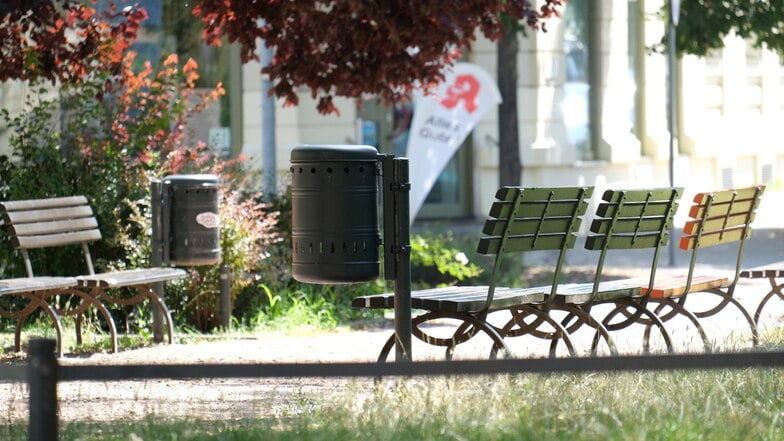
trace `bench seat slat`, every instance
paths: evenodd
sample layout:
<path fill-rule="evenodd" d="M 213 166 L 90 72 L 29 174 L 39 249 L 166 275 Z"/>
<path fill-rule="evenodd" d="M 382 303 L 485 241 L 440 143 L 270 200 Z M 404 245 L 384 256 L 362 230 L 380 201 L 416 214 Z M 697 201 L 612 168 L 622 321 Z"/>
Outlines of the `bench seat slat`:
<path fill-rule="evenodd" d="M 686 293 L 686 285 L 687 277 L 684 273 L 683 275 L 676 275 L 655 280 L 653 288 L 650 292 L 650 298 L 664 298 L 677 297 Z M 712 289 L 726 287 L 729 283 L 728 277 L 713 275 L 699 275 L 693 277 L 689 288 L 689 292 L 697 292 L 706 291 Z M 640 280 L 643 294 L 648 293 L 648 282 L 644 280 Z"/>
<path fill-rule="evenodd" d="M 627 279 L 623 280 L 613 280 L 600 282 L 597 288 L 596 296 L 591 298 L 593 291 L 593 283 L 574 283 L 559 285 L 555 297 L 556 301 L 563 303 L 571 303 L 578 304 L 590 301 L 597 301 L 599 302 L 622 298 L 640 297 L 641 289 L 638 283 L 633 283 Z"/>
<path fill-rule="evenodd" d="M 784 277 L 784 261 L 774 263 L 756 267 L 742 270 L 740 273 L 740 277 L 747 278 L 779 278 Z"/>
<path fill-rule="evenodd" d="M 14 294 L 26 292 L 37 292 L 55 289 L 59 289 L 78 286 L 75 278 L 67 277 L 59 277 L 39 276 L 37 277 L 4 279 L 0 280 L 0 296 L 10 294 Z"/>
<path fill-rule="evenodd" d="M 488 286 L 463 286 L 428 289 L 417 291 L 411 291 L 412 309 L 420 309 L 447 312 L 466 312 L 477 311 L 486 306 Z M 512 289 L 499 287 L 495 290 L 492 304 L 490 309 L 500 309 L 516 305 L 543 302 L 545 295 L 541 288 Z M 380 294 L 356 297 L 352 301 L 352 306 L 365 308 L 388 309 L 394 307 L 394 293 Z"/>
<path fill-rule="evenodd" d="M 176 268 L 149 268 L 135 269 L 80 276 L 76 278 L 80 286 L 108 288 L 116 288 L 176 280 L 184 278 L 187 274 L 184 270 Z"/>

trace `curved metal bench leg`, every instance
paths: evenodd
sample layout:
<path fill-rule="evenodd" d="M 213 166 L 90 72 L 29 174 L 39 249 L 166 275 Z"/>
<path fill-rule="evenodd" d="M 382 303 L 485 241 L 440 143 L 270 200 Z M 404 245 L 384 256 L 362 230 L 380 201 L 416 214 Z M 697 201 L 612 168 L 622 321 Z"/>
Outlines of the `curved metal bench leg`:
<path fill-rule="evenodd" d="M 136 285 L 131 288 L 135 288 L 152 302 L 162 314 L 166 322 L 166 330 L 169 344 L 173 344 L 173 338 L 174 330 L 172 317 L 170 312 L 163 299 L 155 293 L 150 285 Z"/>
<path fill-rule="evenodd" d="M 703 343 L 704 349 L 706 353 L 712 352 L 712 346 L 707 335 L 698 318 L 690 311 L 684 308 L 682 304 L 671 299 L 656 299 L 651 301 L 660 304 L 653 312 L 658 316 L 660 311 L 666 306 L 669 306 L 673 311 L 686 317 L 697 330 Z M 650 332 L 650 324 L 646 329 L 646 333 Z M 669 315 L 669 319 L 673 317 L 673 315 Z"/>
<path fill-rule="evenodd" d="M 418 317 L 414 320 L 415 334 L 421 340 L 434 345 L 436 343 L 419 330 L 419 325 L 429 320 L 439 318 L 450 318 L 464 322 L 458 327 L 458 331 L 463 330 L 467 330 L 461 333 L 455 332 L 447 349 L 448 359 L 451 359 L 454 353 L 454 348 L 459 344 L 472 338 L 480 331 L 484 332 L 493 342 L 493 346 L 490 353 L 490 358 L 495 358 L 499 350 L 503 350 L 508 358 L 510 352 L 501 335 L 487 322 L 472 315 L 464 314 L 442 313 L 429 312 Z M 468 336 L 464 339 L 459 338 L 459 337 Z"/>
<path fill-rule="evenodd" d="M 692 313 L 698 318 L 706 318 L 714 315 L 723 310 L 727 304 L 732 304 L 741 314 L 747 322 L 751 331 L 753 347 L 758 346 L 759 340 L 756 323 L 752 317 L 736 298 L 718 289 L 713 289 L 701 291 L 699 292 L 713 294 L 719 297 L 721 301 L 718 305 L 708 310 L 696 312 Z M 685 301 L 681 304 L 685 309 Z"/>
<path fill-rule="evenodd" d="M 758 332 L 755 321 L 753 319 L 746 309 L 744 308 L 736 298 L 725 293 L 721 291 L 715 290 L 705 291 L 711 293 L 712 293 L 724 299 L 728 302 L 734 305 L 746 320 L 750 328 L 752 335 L 752 341 L 753 347 L 757 347 L 759 343 L 759 339 Z M 697 315 L 699 318 L 699 314 L 694 314 Z"/>
<path fill-rule="evenodd" d="M 460 314 L 428 312 L 412 319 L 412 335 L 427 344 L 438 346 L 443 346 L 447 348 L 447 358 L 450 359 L 454 351 L 454 347 L 472 338 L 477 334 L 476 330 L 481 331 L 488 335 L 493 342 L 493 347 L 491 350 L 491 357 L 495 356 L 499 349 L 503 349 L 508 355 L 510 352 L 503 339 L 493 327 L 487 323 L 473 316 Z M 449 318 L 462 321 L 457 330 L 462 332 L 454 332 L 451 338 L 447 339 L 432 337 L 423 332 L 419 326 L 423 323 L 437 318 Z M 386 361 L 393 347 L 395 346 L 396 334 L 393 333 L 382 348 L 378 358 L 378 362 L 382 362 Z"/>
<path fill-rule="evenodd" d="M 784 293 L 782 293 L 782 288 L 784 285 L 778 284 L 776 282 L 772 277 L 769 281 L 771 286 L 771 290 L 765 296 L 759 304 L 755 312 L 754 318 L 754 322 L 759 326 L 759 322 L 761 315 L 763 309 L 769 300 L 775 296 L 784 301 Z"/>
<path fill-rule="evenodd" d="M 579 319 L 582 322 L 595 329 L 596 333 L 594 337 L 596 344 L 592 344 L 591 353 L 592 356 L 597 356 L 599 337 L 603 337 L 613 356 L 619 355 L 614 342 L 609 332 L 602 323 L 598 322 L 595 318 L 588 313 L 577 306 L 568 304 L 566 305 L 559 305 L 553 309 L 560 309 L 570 313 L 562 322 L 563 327 L 569 329 L 567 325 L 572 317 Z"/>
<path fill-rule="evenodd" d="M 764 307 L 767 303 L 776 293 L 772 291 L 768 293 L 767 293 L 760 303 L 759 304 L 755 312 L 754 319 L 755 323 L 759 324 L 762 311 Z"/>
<path fill-rule="evenodd" d="M 156 294 L 150 285 L 134 285 L 127 288 L 138 290 L 137 294 L 129 298 L 125 298 L 113 295 L 104 288 L 96 286 L 92 288 L 91 295 L 97 299 L 103 299 L 114 304 L 125 305 L 135 305 L 148 298 L 152 304 L 162 313 L 167 325 L 168 344 L 173 343 L 173 339 L 174 329 L 171 314 L 163 299 Z"/>
<path fill-rule="evenodd" d="M 602 324 L 609 329 L 609 324 L 613 317 L 619 314 L 627 308 L 632 308 L 640 312 L 639 317 L 646 316 L 649 322 L 646 326 L 643 338 L 643 346 L 645 354 L 650 352 L 650 329 L 655 324 L 659 329 L 669 354 L 674 352 L 670 335 L 659 316 L 653 312 L 649 310 L 643 305 L 632 300 L 622 299 L 615 301 L 616 307 L 602 320 Z M 639 318 L 635 321 L 630 321 L 624 328 L 638 322 L 645 323 Z M 596 337 L 593 342 L 598 345 L 598 340 Z"/>
<path fill-rule="evenodd" d="M 87 302 L 98 310 L 104 318 L 110 333 L 111 353 L 118 353 L 117 333 L 116 324 L 108 308 L 101 302 L 97 298 L 92 291 L 89 293 L 78 289 L 68 290 L 69 294 L 76 296 Z M 80 323 L 82 320 L 82 314 L 77 314 L 76 320 L 77 322 L 77 326 L 78 344 L 81 344 L 81 328 Z"/>
<path fill-rule="evenodd" d="M 53 307 L 42 298 L 32 293 L 18 293 L 14 295 L 25 297 L 38 307 L 34 308 L 24 308 L 27 312 L 18 318 L 15 331 L 15 348 L 17 352 L 21 350 L 21 332 L 28 316 L 39 307 L 42 308 L 52 321 L 54 326 L 57 338 L 57 353 L 59 358 L 64 356 L 62 333 L 62 328 L 59 316 Z"/>
<path fill-rule="evenodd" d="M 174 329 L 172 317 L 170 312 L 163 299 L 156 294 L 154 292 L 151 288 L 145 287 L 149 294 L 149 298 L 153 301 L 161 312 L 165 319 L 167 324 L 168 343 L 171 344 L 173 343 L 173 339 Z"/>
<path fill-rule="evenodd" d="M 393 348 L 396 340 L 396 335 L 394 332 L 388 339 L 384 345 L 377 359 L 377 362 L 382 363 L 386 361 L 392 348 Z"/>
<path fill-rule="evenodd" d="M 576 351 L 570 335 L 562 325 L 545 311 L 531 305 L 519 305 L 514 307 L 513 317 L 501 329 L 501 336 L 505 339 L 509 336 L 514 336 L 531 335 L 535 337 L 551 340 L 551 344 L 549 354 L 551 358 L 556 356 L 558 340 L 563 339 L 570 356 L 576 356 Z M 532 331 L 536 330 L 541 323 L 546 323 L 553 327 L 555 331 L 550 333 L 543 333 L 540 335 Z M 531 325 L 523 320 L 528 316 L 534 316 L 536 319 Z M 511 334 L 514 326 L 518 326 L 518 330 L 522 332 Z"/>

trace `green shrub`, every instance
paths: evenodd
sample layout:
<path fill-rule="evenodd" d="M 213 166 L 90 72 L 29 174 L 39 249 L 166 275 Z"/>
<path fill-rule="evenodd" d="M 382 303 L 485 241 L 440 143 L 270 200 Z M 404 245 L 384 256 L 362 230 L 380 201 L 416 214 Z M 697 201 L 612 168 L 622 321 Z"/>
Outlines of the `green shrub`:
<path fill-rule="evenodd" d="M 443 234 L 426 233 L 412 235 L 410 239 L 411 249 L 411 264 L 412 284 L 427 286 L 431 287 L 438 286 L 454 285 L 460 282 L 468 282 L 480 276 L 482 269 L 474 263 L 470 262 L 467 254 L 456 247 L 455 235 L 451 230 Z"/>

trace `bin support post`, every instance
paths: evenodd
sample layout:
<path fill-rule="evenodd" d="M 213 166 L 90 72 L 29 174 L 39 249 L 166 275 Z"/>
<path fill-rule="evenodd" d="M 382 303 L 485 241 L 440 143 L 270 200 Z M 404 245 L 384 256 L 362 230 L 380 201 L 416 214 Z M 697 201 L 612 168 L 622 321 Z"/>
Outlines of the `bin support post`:
<path fill-rule="evenodd" d="M 228 265 L 224 264 L 221 264 L 220 269 L 220 315 L 221 326 L 227 331 L 231 328 L 232 305 L 231 290 L 231 271 Z"/>
<path fill-rule="evenodd" d="M 150 188 L 151 190 L 151 217 L 152 221 L 151 230 L 151 255 L 150 262 L 152 267 L 160 267 L 163 263 L 164 246 L 163 241 L 163 183 L 159 180 L 152 180 Z M 159 308 L 152 308 L 153 320 L 152 328 L 153 332 L 153 339 L 156 343 L 164 341 L 163 316 Z M 152 284 L 152 289 L 158 297 L 163 298 L 164 290 L 163 282 L 157 282 Z"/>
<path fill-rule="evenodd" d="M 33 441 L 56 441 L 58 437 L 57 395 L 58 367 L 54 352 L 56 341 L 49 339 L 35 339 L 30 341 L 30 354 L 28 371 L 29 403 L 28 440 Z"/>
<path fill-rule="evenodd" d="M 382 163 L 382 178 L 385 267 L 385 276 L 387 280 L 393 279 L 395 283 L 394 309 L 396 358 L 397 362 L 412 360 L 412 331 L 411 298 L 409 208 L 409 194 L 410 188 L 408 158 L 395 158 L 391 155 L 380 155 Z"/>

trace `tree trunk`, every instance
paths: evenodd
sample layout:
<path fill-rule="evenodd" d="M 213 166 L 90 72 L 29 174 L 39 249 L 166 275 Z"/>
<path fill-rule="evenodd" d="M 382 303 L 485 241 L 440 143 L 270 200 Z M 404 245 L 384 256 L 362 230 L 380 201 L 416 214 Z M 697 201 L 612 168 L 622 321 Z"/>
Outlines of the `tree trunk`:
<path fill-rule="evenodd" d="M 517 30 L 515 26 L 506 26 L 502 38 L 498 40 L 497 47 L 498 56 L 497 61 L 497 73 L 499 90 L 503 101 L 499 106 L 498 126 L 499 130 L 499 186 L 521 185 L 522 181 L 522 166 L 520 158 L 517 101 L 517 88 L 518 68 L 517 64 L 518 42 Z"/>

